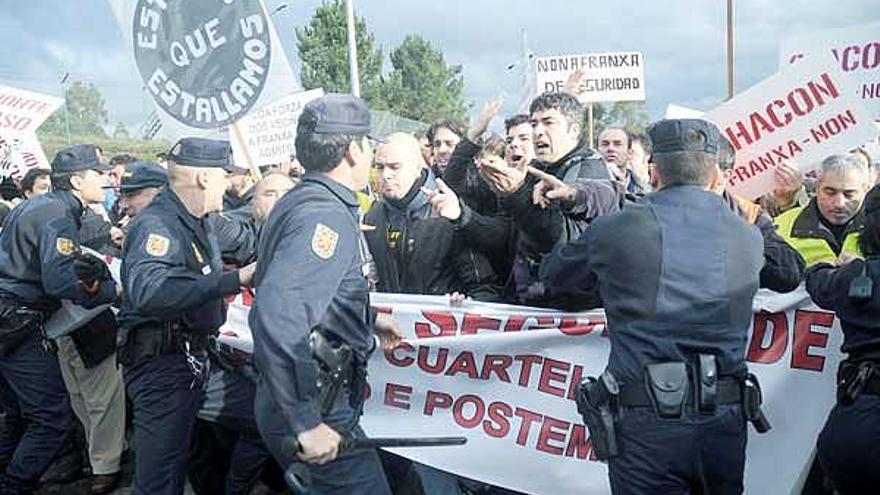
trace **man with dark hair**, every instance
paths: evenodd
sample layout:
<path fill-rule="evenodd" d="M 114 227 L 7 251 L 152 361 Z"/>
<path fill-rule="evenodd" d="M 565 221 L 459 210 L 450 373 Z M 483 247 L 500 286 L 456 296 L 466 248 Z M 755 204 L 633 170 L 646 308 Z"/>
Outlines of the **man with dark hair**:
<path fill-rule="evenodd" d="M 652 154 L 652 147 L 650 139 L 646 134 L 638 133 L 630 135 L 630 152 L 629 171 L 631 175 L 631 183 L 635 183 L 642 188 L 641 192 L 646 193 L 650 192 L 650 172 L 649 159 Z"/>
<path fill-rule="evenodd" d="M 0 481 L 0 493 L 30 493 L 64 442 L 72 419 L 69 398 L 63 382 L 57 358 L 48 350 L 42 328 L 49 315 L 60 307 L 62 298 L 89 308 L 115 300 L 118 295 L 117 287 L 103 262 L 93 256 L 81 254 L 79 243 L 79 222 L 86 203 L 102 201 L 104 178 L 99 172 L 107 168 L 99 162 L 95 148 L 90 145 L 77 145 L 60 150 L 51 163 L 53 191 L 28 201 L 13 210 L 0 233 L 0 363 L 0 377 L 10 385 L 15 397 L 14 404 L 3 404 L 4 409 L 21 412 L 22 416 L 29 419 L 18 443 L 4 443 L 0 458 L 4 472 Z"/>
<path fill-rule="evenodd" d="M 173 147 L 169 155 L 169 186 L 139 213 L 124 243 L 121 275 L 126 294 L 118 317 L 122 344 L 119 351 L 128 395 L 133 405 L 135 463 L 134 494 L 180 494 L 184 490 L 188 445 L 205 381 L 206 351 L 212 337 L 225 320 L 225 297 L 239 292 L 241 286 L 250 284 L 254 265 L 224 273 L 213 225 L 206 216 L 222 209 L 226 170 L 230 165 L 231 149 L 228 142 L 197 138 L 183 138 Z"/>
<path fill-rule="evenodd" d="M 50 191 L 51 187 L 51 171 L 43 168 L 31 168 L 21 180 L 20 187 L 22 193 L 26 199 L 44 194 Z"/>
<path fill-rule="evenodd" d="M 437 177 L 443 177 L 447 166 L 454 150 L 465 134 L 467 128 L 464 123 L 451 119 L 444 119 L 434 123 L 427 132 L 426 136 L 432 148 L 432 159 L 430 165 Z"/>
<path fill-rule="evenodd" d="M 725 180 L 719 165 L 719 151 L 724 138 L 713 124 L 700 120 L 662 120 L 651 128 L 656 192 L 614 214 L 596 220 L 576 241 L 559 247 L 544 262 L 540 273 L 551 293 L 581 294 L 598 286 L 603 298 L 611 335 L 611 352 L 606 370 L 598 380 L 585 382 L 584 417 L 592 439 L 613 438 L 617 449 L 600 440 L 593 448 L 608 464 L 612 493 L 685 493 L 693 490 L 703 493 L 737 494 L 742 492 L 746 439 L 746 419 L 760 418 L 760 400 L 744 402 L 743 397 L 756 398 L 757 383 L 747 370 L 744 347 L 752 316 L 752 300 L 759 286 L 759 273 L 763 264 L 761 236 L 756 228 L 743 221 L 714 190 Z M 614 416 L 613 424 L 591 421 L 600 410 Z"/>
<path fill-rule="evenodd" d="M 531 124 L 529 115 L 523 114 L 518 114 L 504 120 L 507 146 L 505 157 L 511 166 L 520 166 L 524 163 L 528 164 L 534 159 L 533 130 Z"/>
<path fill-rule="evenodd" d="M 390 494 L 376 451 L 372 449 L 340 451 L 342 436 L 363 437 L 358 421 L 362 410 L 367 360 L 376 347 L 373 328 L 389 349 L 401 335 L 390 317 L 379 317 L 370 307 L 359 225 L 358 202 L 354 193 L 366 187 L 373 155 L 370 143 L 370 114 L 365 102 L 353 96 L 332 93 L 307 103 L 299 119 L 295 143 L 297 156 L 307 172 L 299 185 L 276 204 L 261 234 L 255 280 L 257 297 L 248 317 L 254 340 L 254 361 L 259 376 L 255 401 L 256 420 L 261 434 L 273 456 L 284 467 L 297 463 L 309 472 L 314 493 Z M 330 369 L 320 357 L 329 352 L 347 356 Z"/>
<path fill-rule="evenodd" d="M 597 148 L 607 163 L 610 172 L 617 180 L 623 184 L 627 192 L 636 195 L 642 195 L 648 192 L 650 188 L 647 167 L 647 155 L 643 146 L 645 137 L 641 137 L 638 146 L 636 142 L 636 137 L 626 130 L 618 127 L 608 127 L 599 134 Z M 637 158 L 641 161 L 637 164 L 642 175 L 637 175 L 634 171 L 634 162 Z M 638 151 L 640 156 L 635 156 Z"/>

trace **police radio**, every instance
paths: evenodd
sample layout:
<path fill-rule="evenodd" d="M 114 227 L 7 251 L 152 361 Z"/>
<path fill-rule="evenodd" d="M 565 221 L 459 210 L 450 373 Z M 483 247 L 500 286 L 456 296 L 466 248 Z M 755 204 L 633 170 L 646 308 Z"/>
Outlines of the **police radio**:
<path fill-rule="evenodd" d="M 864 261 L 860 275 L 853 279 L 849 286 L 848 297 L 854 304 L 865 304 L 873 298 L 873 280 L 868 274 L 868 262 Z"/>

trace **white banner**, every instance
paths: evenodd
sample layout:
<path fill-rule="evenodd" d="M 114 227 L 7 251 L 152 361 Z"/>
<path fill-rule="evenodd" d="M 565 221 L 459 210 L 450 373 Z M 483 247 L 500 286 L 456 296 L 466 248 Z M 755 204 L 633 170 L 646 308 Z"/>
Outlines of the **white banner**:
<path fill-rule="evenodd" d="M 705 118 L 715 123 L 736 150 L 736 163 L 727 176 L 727 188 L 748 199 L 754 199 L 773 189 L 775 167 L 781 163 L 786 162 L 794 165 L 804 172 L 814 169 L 828 155 L 845 152 L 876 139 L 876 129 L 871 122 L 873 118 L 854 94 L 853 81 L 844 75 L 831 57 L 816 56 L 797 64 L 784 67 L 778 72 L 706 114 Z"/>
<path fill-rule="evenodd" d="M 645 87 L 644 64 L 641 52 L 610 52 L 538 57 L 535 62 L 537 93 L 562 91 L 566 78 L 581 67 L 585 68 L 587 76 L 581 83 L 579 101 L 586 102 L 645 101 Z"/>
<path fill-rule="evenodd" d="M 231 2 L 224 0 L 157 1 L 151 0 L 109 0 L 147 91 L 153 98 L 163 122 L 163 132 L 173 139 L 185 136 L 220 137 L 226 127 L 249 113 L 298 89 L 300 84 L 291 71 L 281 43 L 261 0 L 238 0 Z"/>
<path fill-rule="evenodd" d="M 295 153 L 295 140 L 298 119 L 306 103 L 324 95 L 323 89 L 315 89 L 289 95 L 252 112 L 237 122 L 240 133 L 231 133 L 230 138 L 235 164 L 244 168 L 250 167 L 246 158 L 249 157 L 255 166 L 273 165 L 289 160 Z"/>
<path fill-rule="evenodd" d="M 32 135 L 43 122 L 62 104 L 63 99 L 57 97 L 0 85 L 0 134 L 7 136 L 25 136 Z"/>
<path fill-rule="evenodd" d="M 874 119 L 880 121 L 880 23 L 869 24 L 836 29 L 817 31 L 813 30 L 802 34 L 787 36 L 781 39 L 779 67 L 781 68 L 805 58 L 810 59 L 830 53 L 838 63 L 842 71 L 858 83 L 853 87 L 853 94 L 864 101 L 865 107 L 871 111 Z"/>
<path fill-rule="evenodd" d="M 32 168 L 50 168 L 50 165 L 35 134 L 31 134 L 7 138 L 0 135 L 0 178 L 11 176 L 15 179 L 21 179 Z"/>
<path fill-rule="evenodd" d="M 575 387 L 582 377 L 599 375 L 607 363 L 609 348 L 603 311 L 569 314 L 534 308 L 471 302 L 452 308 L 445 297 L 373 294 L 373 303 L 379 310 L 393 314 L 409 338 L 393 352 L 375 355 L 370 364 L 370 394 L 361 424 L 373 436 L 466 435 L 467 446 L 426 449 L 400 449 L 395 452 L 443 470 L 526 493 L 543 494 L 609 494 L 606 465 L 592 459 L 589 439 L 572 399 Z M 816 438 L 835 399 L 835 377 L 842 335 L 834 314 L 814 308 L 803 291 L 783 296 L 762 291 L 756 299 L 753 326 L 748 339 L 747 356 L 750 370 L 758 375 L 764 392 L 764 411 L 774 427 L 767 435 L 756 435 L 750 425 L 745 478 L 746 493 L 798 494 L 808 469 Z M 221 330 L 221 341 L 249 354 L 253 348 L 246 324 L 250 295 L 232 302 L 227 323 Z"/>

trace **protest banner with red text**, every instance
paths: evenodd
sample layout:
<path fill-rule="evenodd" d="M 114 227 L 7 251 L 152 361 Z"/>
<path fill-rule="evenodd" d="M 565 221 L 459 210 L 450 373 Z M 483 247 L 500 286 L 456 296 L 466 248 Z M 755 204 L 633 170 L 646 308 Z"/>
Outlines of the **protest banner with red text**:
<path fill-rule="evenodd" d="M 0 178 L 9 177 L 20 179 L 30 169 L 36 167 L 48 167 L 49 163 L 36 136 L 36 129 L 64 102 L 61 98 L 7 86 L 0 85 Z"/>
<path fill-rule="evenodd" d="M 371 436 L 467 436 L 467 446 L 400 450 L 396 453 L 443 470 L 526 493 L 543 494 L 608 494 L 607 467 L 593 458 L 588 432 L 583 426 L 573 401 L 575 387 L 582 377 L 600 375 L 606 364 L 610 349 L 603 311 L 573 314 L 515 306 L 471 302 L 452 308 L 445 297 L 373 294 L 373 306 L 398 320 L 408 339 L 392 352 L 377 352 L 370 361 L 370 393 L 361 423 Z M 810 463 L 815 440 L 834 401 L 835 374 L 842 337 L 836 316 L 813 306 L 803 291 L 782 295 L 762 291 L 756 299 L 753 326 L 747 340 L 748 367 L 759 377 L 764 393 L 764 409 L 774 428 L 766 435 L 756 435 L 750 426 L 746 468 L 746 493 L 798 493 Z M 253 349 L 246 322 L 251 295 L 234 300 L 227 323 L 221 330 L 221 341 L 247 355 Z"/>
<path fill-rule="evenodd" d="M 873 117 L 862 105 L 862 101 L 855 96 L 852 80 L 846 77 L 830 57 L 816 56 L 785 68 L 706 114 L 705 118 L 715 123 L 736 151 L 736 163 L 727 175 L 727 188 L 741 196 L 752 199 L 772 190 L 774 171 L 779 164 L 786 162 L 794 165 L 804 172 L 814 169 L 828 155 L 845 152 L 876 139 L 876 129 L 872 124 Z"/>

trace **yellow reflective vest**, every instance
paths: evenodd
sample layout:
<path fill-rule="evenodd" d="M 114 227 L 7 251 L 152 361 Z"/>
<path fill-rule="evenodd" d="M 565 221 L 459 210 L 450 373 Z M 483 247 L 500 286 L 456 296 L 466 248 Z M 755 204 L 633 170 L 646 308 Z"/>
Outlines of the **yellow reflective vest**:
<path fill-rule="evenodd" d="M 859 233 L 863 224 L 863 213 L 859 212 L 847 228 L 842 248 L 840 249 L 834 236 L 828 229 L 821 224 L 815 198 L 805 206 L 787 211 L 774 219 L 778 234 L 800 253 L 808 267 L 821 262 L 834 262 L 841 252 L 862 256 L 858 246 Z"/>

